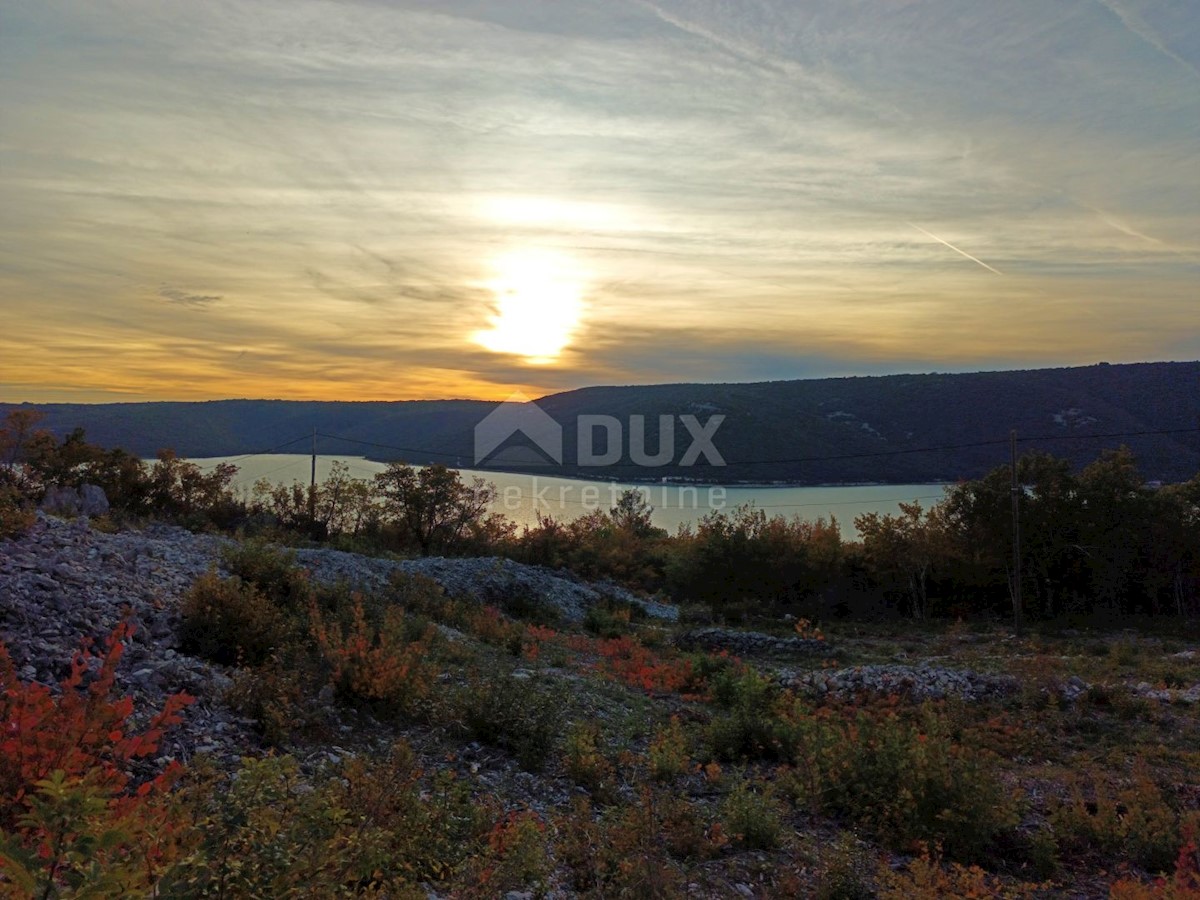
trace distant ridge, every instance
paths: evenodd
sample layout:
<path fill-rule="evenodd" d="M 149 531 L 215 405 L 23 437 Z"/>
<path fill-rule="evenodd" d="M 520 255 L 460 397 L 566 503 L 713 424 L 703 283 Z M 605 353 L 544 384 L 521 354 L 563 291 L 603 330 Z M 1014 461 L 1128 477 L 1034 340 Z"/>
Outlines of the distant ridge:
<path fill-rule="evenodd" d="M 1104 448 L 1124 443 L 1134 449 L 1147 479 L 1181 481 L 1200 472 L 1200 362 L 1171 362 L 960 374 L 897 375 L 736 384 L 684 384 L 586 388 L 547 396 L 536 402 L 564 427 L 564 467 L 552 473 L 633 480 L 685 478 L 714 482 L 889 483 L 942 481 L 977 476 L 1007 460 L 1007 447 L 986 443 L 1005 439 L 1012 428 L 1022 437 L 1021 452 L 1040 449 L 1085 465 Z M 101 404 L 35 404 L 48 415 L 45 424 L 59 435 L 82 426 L 91 441 L 148 456 L 167 445 L 189 457 L 234 456 L 261 451 L 318 432 L 359 442 L 319 438 L 318 451 L 472 467 L 474 425 L 497 406 L 491 401 L 453 400 L 378 402 L 230 400 L 226 401 Z M 716 413 L 727 417 L 713 439 L 727 466 L 640 468 L 623 456 L 619 465 L 604 469 L 575 468 L 577 416 L 609 415 L 626 424 L 630 415 L 646 416 L 649 452 L 655 452 L 658 416 L 689 414 L 703 422 Z M 686 431 L 676 427 L 676 461 L 689 442 Z M 505 468 L 521 468 L 522 453 L 505 451 Z M 282 452 L 309 452 L 310 437 L 284 448 Z M 1098 436 L 1138 432 L 1175 432 L 1107 439 Z M 551 475 L 543 464 L 528 470 Z"/>

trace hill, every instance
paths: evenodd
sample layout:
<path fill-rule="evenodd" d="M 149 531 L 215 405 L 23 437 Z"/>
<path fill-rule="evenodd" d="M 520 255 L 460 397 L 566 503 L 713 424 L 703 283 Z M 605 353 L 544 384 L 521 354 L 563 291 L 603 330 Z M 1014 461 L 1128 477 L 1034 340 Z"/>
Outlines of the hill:
<path fill-rule="evenodd" d="M 1130 364 L 999 372 L 879 376 L 738 384 L 686 384 L 587 388 L 543 397 L 536 403 L 563 426 L 563 466 L 552 473 L 631 480 L 685 478 L 712 482 L 891 483 L 946 481 L 979 476 L 1007 459 L 1006 435 L 1016 428 L 1024 451 L 1040 449 L 1085 465 L 1103 448 L 1125 443 L 1135 451 L 1147 478 L 1165 481 L 1185 480 L 1200 471 L 1200 362 Z M 472 465 L 474 426 L 497 405 L 483 401 L 323 402 L 234 400 L 197 403 L 43 404 L 48 426 L 58 434 L 83 426 L 91 440 L 148 455 L 167 445 L 190 457 L 245 454 L 275 447 L 292 438 L 291 452 L 307 452 L 313 427 L 323 435 L 317 446 L 321 453 L 358 453 L 379 458 Z M 655 453 L 658 416 L 692 415 L 702 424 L 715 414 L 726 417 L 712 439 L 726 466 L 677 465 L 691 439 L 676 418 L 674 462 L 653 469 L 631 463 L 628 445 L 629 416 L 645 415 L 648 453 Z M 615 417 L 625 432 L 621 458 L 615 465 L 599 468 L 577 466 L 577 420 L 584 415 Z M 550 473 L 533 452 L 508 444 L 491 456 L 492 468 Z"/>

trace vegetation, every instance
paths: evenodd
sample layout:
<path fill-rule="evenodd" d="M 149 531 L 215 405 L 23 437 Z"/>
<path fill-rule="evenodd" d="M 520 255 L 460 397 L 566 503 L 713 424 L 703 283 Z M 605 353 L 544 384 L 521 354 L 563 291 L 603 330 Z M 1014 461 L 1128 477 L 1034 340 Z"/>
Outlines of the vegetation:
<path fill-rule="evenodd" d="M 50 439 L 27 416 L 8 419 L 0 519 L 19 533 L 45 489 L 104 481 L 116 517 L 160 516 L 195 527 L 240 532 L 220 568 L 197 579 L 180 605 L 183 649 L 231 668 L 230 704 L 257 723 L 262 740 L 240 763 L 172 762 L 159 753 L 162 736 L 186 716 L 190 697 L 172 697 L 160 711 L 137 709 L 117 691 L 116 672 L 129 631 L 121 625 L 97 651 L 82 650 L 55 689 L 25 680 L 0 648 L 0 895 L 17 897 L 444 896 L 479 898 L 563 890 L 589 897 L 725 896 L 738 883 L 765 897 L 1051 897 L 1071 888 L 1086 897 L 1200 897 L 1196 772 L 1200 706 L 1184 697 L 1200 680 L 1196 622 L 1200 597 L 1200 480 L 1150 489 L 1126 449 L 1108 452 L 1077 472 L 1066 461 L 1029 453 L 1019 461 L 1028 634 L 1016 639 L 1006 624 L 1011 599 L 1008 470 L 950 487 L 943 503 L 860 518 L 861 542 L 843 542 L 835 524 L 770 517 L 752 507 L 714 514 L 673 536 L 655 528 L 639 495 L 572 522 L 545 520 L 519 532 L 486 517 L 486 486 L 464 484 L 454 471 L 393 466 L 377 483 L 356 482 L 340 471 L 313 495 L 264 488 L 240 498 L 229 488 L 231 472 L 206 473 L 166 452 L 151 466 L 90 446 L 81 435 Z M 743 657 L 679 650 L 668 627 L 621 600 L 598 604 L 575 626 L 518 591 L 481 602 L 448 595 L 430 580 L 405 575 L 364 594 L 312 582 L 280 544 L 321 538 L 377 553 L 493 553 L 620 581 L 684 603 L 684 623 L 721 619 L 822 648 L 821 655 L 766 649 Z M 1013 691 L 975 698 L 813 689 L 797 677 L 872 665 L 925 663 L 1013 678 Z"/>

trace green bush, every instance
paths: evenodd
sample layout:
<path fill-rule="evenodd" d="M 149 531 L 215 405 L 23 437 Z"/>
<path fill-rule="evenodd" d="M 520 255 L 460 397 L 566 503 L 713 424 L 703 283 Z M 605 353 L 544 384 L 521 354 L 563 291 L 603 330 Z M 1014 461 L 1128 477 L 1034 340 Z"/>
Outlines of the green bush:
<path fill-rule="evenodd" d="M 35 513 L 26 506 L 19 492 L 11 486 L 0 484 L 0 539 L 16 536 L 25 532 L 33 523 L 35 519 Z"/>
<path fill-rule="evenodd" d="M 1019 820 L 1017 805 L 995 773 L 995 755 L 983 749 L 958 743 L 946 718 L 927 705 L 920 710 L 916 721 L 905 721 L 891 713 L 869 714 L 861 710 L 850 720 L 818 718 L 801 711 L 794 715 L 793 761 L 812 787 L 808 798 L 814 805 L 845 816 L 893 847 L 903 848 L 917 841 L 941 844 L 949 856 L 961 859 L 979 858 L 999 834 L 1013 829 Z"/>
<path fill-rule="evenodd" d="M 721 803 L 720 816 L 726 830 L 741 847 L 753 850 L 764 850 L 776 848 L 780 843 L 783 828 L 781 807 L 768 786 L 755 786 L 746 780 L 739 780 Z"/>
<path fill-rule="evenodd" d="M 295 552 L 256 541 L 245 541 L 226 548 L 222 554 L 222 562 L 230 574 L 253 586 L 274 604 L 284 610 L 298 614 L 304 610 L 312 591 L 307 573 L 297 565 Z"/>
<path fill-rule="evenodd" d="M 558 748 L 564 728 L 565 693 L 561 688 L 544 680 L 507 674 L 498 676 L 485 683 L 476 678 L 459 692 L 457 719 L 463 723 L 475 739 L 512 752 L 522 766 L 531 771 L 539 771 Z"/>
<path fill-rule="evenodd" d="M 221 663 L 259 665 L 287 641 L 289 633 L 288 621 L 279 608 L 259 588 L 236 577 L 225 579 L 210 571 L 198 579 L 183 597 L 180 607 L 181 617 L 180 634 L 181 646 L 184 651 Z"/>
<path fill-rule="evenodd" d="M 178 797 L 181 811 L 195 826 L 203 841 L 197 852 L 162 885 L 162 897 L 304 897 L 381 896 L 422 899 L 428 893 L 420 884 L 450 880 L 468 859 L 487 853 L 486 836 L 492 812 L 471 800 L 468 788 L 447 773 L 425 781 L 410 748 L 401 742 L 384 760 L 354 759 L 325 774 L 305 777 L 294 759 L 286 756 L 246 761 L 233 778 L 211 770 L 195 773 Z"/>
<path fill-rule="evenodd" d="M 751 759 L 784 759 L 789 756 L 792 739 L 784 721 L 776 714 L 775 706 L 780 692 L 772 682 L 752 669 L 738 670 L 726 668 L 717 672 L 710 682 L 713 700 L 721 709 L 710 722 L 707 732 L 707 741 L 710 751 L 718 760 L 731 761 Z"/>

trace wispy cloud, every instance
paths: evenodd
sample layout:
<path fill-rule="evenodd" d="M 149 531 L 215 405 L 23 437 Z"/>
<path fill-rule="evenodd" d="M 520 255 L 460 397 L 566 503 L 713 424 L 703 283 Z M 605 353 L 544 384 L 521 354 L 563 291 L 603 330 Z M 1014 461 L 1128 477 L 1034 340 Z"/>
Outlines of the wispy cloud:
<path fill-rule="evenodd" d="M 8 384 L 53 380 L 63 397 L 156 389 L 164 396 L 278 395 L 335 397 L 503 396 L 609 381 L 755 378 L 894 369 L 1171 357 L 1200 340 L 1194 314 L 1196 249 L 1200 247 L 1200 103 L 1188 41 L 1200 32 L 1200 10 L 1186 0 L 985 1 L 905 0 L 874 6 L 835 0 L 553 0 L 379 0 L 330 4 L 319 0 L 216 1 L 167 7 L 17 4 L 0 30 L 0 310 L 31 338 L 0 345 Z M 471 345 L 496 309 L 488 275 L 494 261 L 517 250 L 553 254 L 587 274 L 577 340 L 549 367 Z M 982 280 L 941 247 L 1002 278 Z M 120 346 L 120 365 L 100 364 L 100 347 Z"/>
<path fill-rule="evenodd" d="M 222 295 L 191 293 L 178 288 L 163 285 L 158 291 L 159 296 L 173 303 L 189 306 L 202 307 L 223 299 Z"/>

